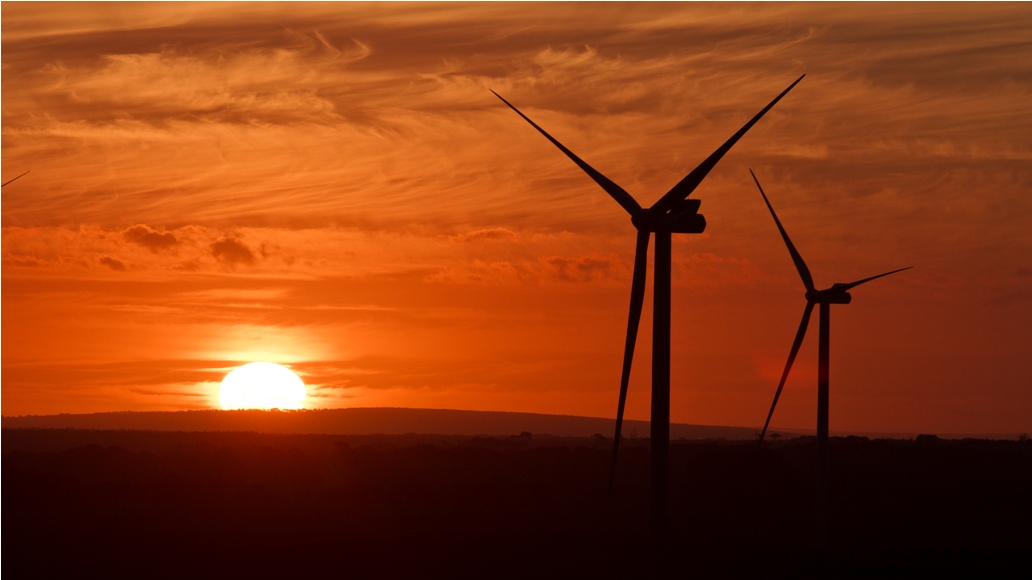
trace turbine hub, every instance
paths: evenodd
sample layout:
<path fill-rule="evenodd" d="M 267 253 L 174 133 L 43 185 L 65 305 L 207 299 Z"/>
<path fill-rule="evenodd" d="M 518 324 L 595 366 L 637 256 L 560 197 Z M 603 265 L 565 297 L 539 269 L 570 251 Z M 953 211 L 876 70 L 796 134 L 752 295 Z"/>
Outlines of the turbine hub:
<path fill-rule="evenodd" d="M 633 225 L 639 230 L 654 232 L 687 233 L 685 234 L 702 233 L 706 227 L 706 220 L 698 211 L 701 204 L 701 200 L 691 199 L 685 199 L 674 206 L 674 208 L 669 212 L 656 215 L 648 209 L 643 209 L 632 216 L 631 220 Z"/>
<path fill-rule="evenodd" d="M 834 287 L 823 290 L 811 290 L 806 292 L 805 297 L 809 302 L 833 304 L 849 304 L 851 301 L 851 296 L 848 292 L 836 289 Z"/>

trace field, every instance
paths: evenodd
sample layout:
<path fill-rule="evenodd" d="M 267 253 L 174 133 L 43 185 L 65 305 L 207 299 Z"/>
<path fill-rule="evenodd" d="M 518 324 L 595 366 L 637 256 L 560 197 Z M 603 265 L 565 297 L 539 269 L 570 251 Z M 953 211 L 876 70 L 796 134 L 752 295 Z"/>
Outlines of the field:
<path fill-rule="evenodd" d="M 607 491 L 610 441 L 603 437 L 379 435 L 375 436 L 4 428 L 3 433 L 3 556 L 8 577 L 409 577 L 626 577 L 650 572 L 647 540 L 648 441 L 628 440 L 612 495 Z M 831 439 L 831 548 L 825 561 L 812 553 L 814 441 L 804 436 L 757 449 L 755 442 L 682 440 L 672 443 L 670 573 L 677 577 L 909 577 L 948 573 L 984 577 L 1026 577 L 1032 561 L 1032 441 L 942 440 L 927 436 L 914 440 Z"/>

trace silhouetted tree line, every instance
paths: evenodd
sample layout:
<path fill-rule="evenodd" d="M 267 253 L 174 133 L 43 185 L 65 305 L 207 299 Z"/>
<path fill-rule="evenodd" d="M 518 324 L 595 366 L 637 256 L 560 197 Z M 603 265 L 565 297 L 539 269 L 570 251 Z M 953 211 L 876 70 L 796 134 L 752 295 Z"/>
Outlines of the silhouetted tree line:
<path fill-rule="evenodd" d="M 613 496 L 607 494 L 610 441 L 605 438 L 499 437 L 265 435 L 253 433 L 3 430 L 3 560 L 10 577 L 217 577 L 615 577 L 641 573 L 647 566 L 648 441 L 631 440 L 622 453 Z M 871 440 L 852 437 L 832 439 L 832 574 L 844 577 L 907 577 L 929 573 L 998 576 L 1030 565 L 1032 504 L 1032 441 Z M 755 442 L 681 441 L 672 446 L 671 496 L 674 573 L 706 577 L 806 577 L 811 574 L 814 440 L 803 437 L 758 448 Z"/>

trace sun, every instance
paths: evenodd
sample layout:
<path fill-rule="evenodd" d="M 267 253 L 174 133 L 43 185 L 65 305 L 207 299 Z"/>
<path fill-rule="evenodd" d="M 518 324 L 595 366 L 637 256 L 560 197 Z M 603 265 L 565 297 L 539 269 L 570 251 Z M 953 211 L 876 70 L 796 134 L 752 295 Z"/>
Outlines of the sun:
<path fill-rule="evenodd" d="M 221 383 L 218 396 L 222 410 L 251 409 L 303 409 L 307 394 L 305 384 L 297 375 L 287 368 L 274 363 L 262 362 L 255 362 L 241 366 L 228 373 Z"/>

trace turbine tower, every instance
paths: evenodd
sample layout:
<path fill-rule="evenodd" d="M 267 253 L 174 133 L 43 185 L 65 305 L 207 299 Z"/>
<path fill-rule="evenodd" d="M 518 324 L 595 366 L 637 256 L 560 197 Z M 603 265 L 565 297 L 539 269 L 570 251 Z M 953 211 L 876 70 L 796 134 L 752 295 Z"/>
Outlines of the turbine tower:
<path fill-rule="evenodd" d="M 789 373 L 805 335 L 814 306 L 820 305 L 816 458 L 815 544 L 818 550 L 823 553 L 827 546 L 828 472 L 829 372 L 829 358 L 830 304 L 849 304 L 851 300 L 850 289 L 882 277 L 911 268 L 906 267 L 848 283 L 835 283 L 829 289 L 817 290 L 808 268 L 786 232 L 752 170 L 749 170 L 777 226 L 806 289 L 805 296 L 807 303 L 784 370 L 760 436 L 761 444 Z"/>
<path fill-rule="evenodd" d="M 667 513 L 669 446 L 671 245 L 672 233 L 702 233 L 706 226 L 705 218 L 698 213 L 701 201 L 687 199 L 727 151 L 768 111 L 802 79 L 804 74 L 783 91 L 722 145 L 649 208 L 643 208 L 629 193 L 583 161 L 497 93 L 492 92 L 564 153 L 599 185 L 629 214 L 637 236 L 630 305 L 615 431 L 610 482 L 611 487 L 615 469 L 630 371 L 645 291 L 648 246 L 652 233 L 656 236 L 654 283 L 651 416 L 650 423 L 650 474 L 651 484 L 650 525 L 654 543 L 662 553 L 667 529 Z"/>

